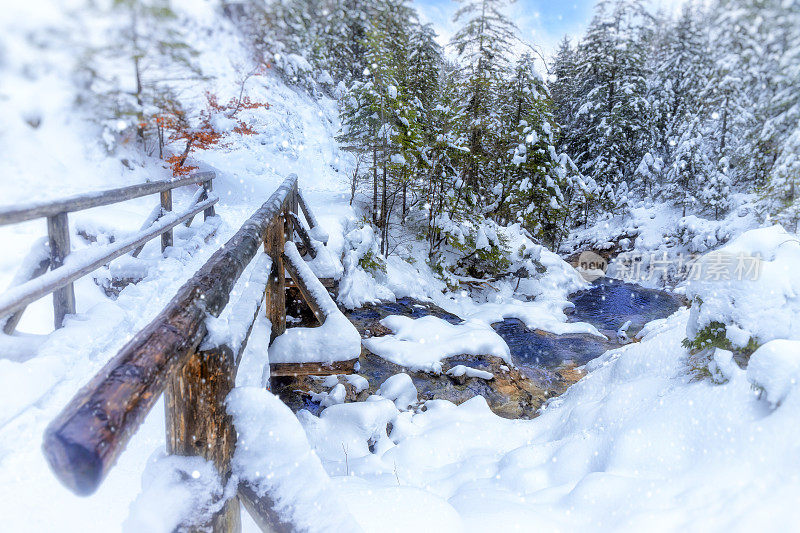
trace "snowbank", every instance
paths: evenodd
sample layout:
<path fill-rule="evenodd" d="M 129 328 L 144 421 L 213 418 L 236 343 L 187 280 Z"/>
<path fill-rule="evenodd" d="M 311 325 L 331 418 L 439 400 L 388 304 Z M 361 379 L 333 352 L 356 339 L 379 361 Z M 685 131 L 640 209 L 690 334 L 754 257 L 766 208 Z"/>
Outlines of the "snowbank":
<path fill-rule="evenodd" d="M 339 405 L 326 409 L 319 418 L 301 411 L 300 418 L 335 487 L 366 531 L 383 531 L 390 517 L 399 528 L 422 527 L 412 518 L 391 511 L 398 491 L 409 491 L 449 521 L 443 530 L 480 531 L 536 527 L 561 530 L 671 530 L 734 531 L 791 529 L 800 517 L 800 478 L 794 474 L 800 467 L 796 451 L 800 402 L 790 393 L 775 410 L 755 393 L 745 372 L 732 363 L 730 378 L 723 385 L 689 378 L 685 349 L 681 345 L 690 312 L 684 310 L 648 328 L 640 341 L 608 353 L 587 365 L 588 375 L 550 403 L 538 418 L 531 420 L 505 420 L 494 415 L 480 396 L 457 406 L 445 401 L 428 401 L 419 412 L 398 412 L 390 401 Z M 766 386 L 775 391 L 783 385 L 776 383 Z M 387 422 L 391 422 L 391 432 L 384 438 Z"/>
<path fill-rule="evenodd" d="M 727 331 L 735 345 L 742 346 L 749 337 L 762 344 L 774 339 L 787 339 L 800 340 L 800 278 L 795 274 L 800 261 L 800 242 L 796 235 L 788 233 L 779 225 L 746 232 L 721 248 L 700 258 L 698 262 L 698 279 L 689 281 L 686 286 L 686 296 L 693 300 L 692 315 L 687 328 L 687 335 L 691 340 L 704 328 L 715 322 L 728 326 Z"/>
<path fill-rule="evenodd" d="M 225 500 L 233 496 L 236 487 L 234 482 L 225 491 L 214 464 L 199 457 L 169 456 L 161 452 L 148 463 L 142 478 L 142 492 L 131 505 L 130 514 L 123 524 L 123 531 L 131 533 L 147 532 L 158 533 L 170 533 L 180 525 L 202 525 L 224 506 Z"/>
<path fill-rule="evenodd" d="M 359 527 L 338 499 L 317 456 L 310 448 L 303 429 L 290 409 L 271 393 L 261 388 L 247 387 L 235 389 L 229 394 L 226 405 L 229 413 L 233 417 L 237 432 L 237 446 L 233 461 L 234 475 L 251 486 L 259 496 L 268 495 L 276 504 L 275 510 L 282 519 L 293 524 L 300 531 L 316 532 L 329 531 L 360 531 Z"/>
<path fill-rule="evenodd" d="M 768 402 L 775 406 L 785 401 L 789 394 L 794 392 L 800 382 L 800 341 L 779 339 L 771 341 L 758 348 L 751 356 L 747 369 L 747 377 L 754 386 L 763 392 Z"/>

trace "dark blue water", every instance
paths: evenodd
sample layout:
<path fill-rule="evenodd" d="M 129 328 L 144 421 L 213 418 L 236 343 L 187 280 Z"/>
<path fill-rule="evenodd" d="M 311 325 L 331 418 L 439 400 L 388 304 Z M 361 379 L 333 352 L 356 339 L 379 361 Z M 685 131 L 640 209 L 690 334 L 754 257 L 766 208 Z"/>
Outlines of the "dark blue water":
<path fill-rule="evenodd" d="M 417 319 L 426 316 L 435 316 L 453 324 L 457 324 L 463 322 L 460 318 L 454 315 L 429 304 L 410 298 L 404 297 L 396 300 L 396 302 L 382 302 L 377 305 L 348 310 L 345 314 L 352 320 L 372 321 L 382 319 L 390 315 L 402 315 Z"/>
<path fill-rule="evenodd" d="M 583 334 L 561 335 L 555 335 L 534 331 L 527 328 L 521 320 L 511 318 L 499 323 L 493 324 L 493 328 L 508 344 L 513 360 L 518 366 L 539 367 L 551 369 L 568 362 L 582 365 L 599 356 L 613 346 L 609 342 L 595 336 Z"/>
<path fill-rule="evenodd" d="M 667 293 L 613 280 L 599 279 L 588 289 L 575 293 L 570 299 L 574 306 L 570 314 L 570 321 L 590 323 L 609 336 L 609 340 L 585 334 L 556 335 L 530 330 L 520 320 L 512 318 L 493 324 L 493 328 L 508 344 L 514 363 L 521 367 L 537 372 L 542 371 L 546 375 L 552 370 L 566 363 L 582 365 L 618 345 L 615 332 L 627 321 L 631 321 L 628 333 L 630 338 L 649 321 L 668 316 L 680 307 L 681 303 L 674 297 Z M 428 303 L 409 298 L 401 298 L 394 302 L 385 302 L 348 311 L 347 316 L 356 323 L 368 324 L 391 315 L 401 315 L 416 318 L 433 315 L 455 324 L 462 322 L 458 317 Z"/>
<path fill-rule="evenodd" d="M 570 299 L 575 306 L 570 315 L 570 321 L 590 323 L 600 330 L 615 332 L 629 320 L 631 324 L 628 330 L 629 335 L 636 334 L 647 322 L 669 316 L 681 307 L 681 302 L 669 293 L 619 281 L 602 278 L 595 281 L 591 288 L 575 293 Z"/>

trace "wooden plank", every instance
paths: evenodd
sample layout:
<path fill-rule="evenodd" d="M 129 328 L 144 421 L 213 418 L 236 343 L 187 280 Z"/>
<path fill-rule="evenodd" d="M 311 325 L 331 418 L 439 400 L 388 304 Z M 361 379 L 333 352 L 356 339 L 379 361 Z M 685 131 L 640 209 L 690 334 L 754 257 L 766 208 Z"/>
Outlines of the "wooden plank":
<path fill-rule="evenodd" d="M 50 248 L 50 268 L 55 270 L 62 266 L 67 256 L 70 252 L 70 241 L 68 219 L 67 213 L 61 213 L 47 218 L 48 243 Z M 74 287 L 70 281 L 57 288 L 53 292 L 54 320 L 55 328 L 60 328 L 66 315 L 75 314 L 76 310 Z"/>
<path fill-rule="evenodd" d="M 224 485 L 231 478 L 231 462 L 235 449 L 236 433 L 231 416 L 225 410 L 225 399 L 234 386 L 236 371 L 236 356 L 229 346 L 222 346 L 210 350 L 197 352 L 190 356 L 182 368 L 178 369 L 170 379 L 165 392 L 166 427 L 167 433 L 167 451 L 171 454 L 185 456 L 199 456 L 214 463 Z M 193 528 L 181 527 L 180 531 L 211 531 L 215 533 L 232 533 L 241 531 L 241 518 L 238 498 L 234 496 L 206 523 Z"/>
<path fill-rule="evenodd" d="M 355 372 L 355 364 L 358 359 L 329 363 L 320 363 L 316 362 L 306 363 L 278 363 L 270 364 L 270 373 L 271 377 L 287 377 L 315 375 L 351 374 Z"/>
<path fill-rule="evenodd" d="M 71 262 L 69 269 L 63 270 L 53 270 L 35 279 L 11 289 L 0 296 L 0 316 L 8 315 L 53 292 L 58 289 L 62 288 L 142 244 L 158 236 L 164 231 L 177 225 L 206 208 L 209 203 L 216 203 L 218 199 L 214 198 L 198 205 L 173 221 L 164 221 L 154 225 L 144 233 L 98 248 L 105 253 L 86 254 L 81 259 L 77 259 Z"/>
<path fill-rule="evenodd" d="M 282 256 L 285 270 L 289 273 L 295 286 L 298 288 L 301 294 L 320 324 L 325 322 L 327 316 L 319 302 L 314 297 L 304 282 L 298 271 L 297 267 L 292 261 L 290 257 L 283 253 Z"/>
<path fill-rule="evenodd" d="M 316 251 L 311 238 L 296 213 L 290 213 L 290 218 L 292 219 L 294 232 L 299 236 L 307 252 L 312 258 L 316 258 Z"/>
<path fill-rule="evenodd" d="M 50 250 L 47 239 L 39 239 L 33 246 L 28 254 L 23 261 L 23 263 L 11 282 L 10 287 L 14 287 L 38 277 L 47 272 L 50 266 Z M 0 323 L 2 326 L 3 333 L 9 335 L 13 334 L 23 315 L 25 308 L 23 307 L 9 316 L 4 318 L 0 318 Z"/>
<path fill-rule="evenodd" d="M 297 201 L 306 218 L 308 225 L 312 230 L 319 227 L 319 223 L 311 210 L 308 206 L 302 192 L 298 188 L 297 195 Z M 328 242 L 328 234 L 321 228 L 317 232 L 317 238 L 325 244 Z"/>
<path fill-rule="evenodd" d="M 172 211 L 172 192 L 170 190 L 160 192 L 160 203 L 163 216 Z M 173 246 L 174 239 L 173 236 L 173 232 L 171 229 L 161 234 L 161 252 L 163 253 L 167 247 Z"/>
<path fill-rule="evenodd" d="M 214 172 L 201 172 L 182 178 L 157 181 L 133 185 L 116 189 L 81 194 L 50 202 L 31 203 L 0 209 L 0 225 L 4 225 L 22 222 L 29 220 L 57 215 L 61 213 L 68 213 L 111 204 L 153 194 L 183 186 L 207 181 L 214 178 Z"/>
<path fill-rule="evenodd" d="M 313 213 L 309 208 L 301 192 L 298 189 L 297 197 L 298 203 L 308 223 L 310 228 L 314 228 L 320 225 L 319 224 L 315 217 Z"/>
<path fill-rule="evenodd" d="M 205 320 L 208 315 L 217 316 L 228 302 L 233 286 L 264 240 L 269 223 L 282 209 L 286 197 L 297 181 L 289 177 L 270 198 L 240 229 L 179 291 L 162 312 L 119 351 L 70 402 L 49 425 L 44 434 L 43 451 L 53 471 L 60 481 L 77 494 L 88 495 L 95 491 L 161 394 L 171 373 L 181 367 L 206 334 Z"/>
<path fill-rule="evenodd" d="M 19 309 L 6 319 L 3 325 L 3 333 L 9 335 L 13 333 L 18 325 L 27 306 L 26 306 Z M 34 279 L 44 274 L 50 268 L 50 259 L 48 258 L 39 263 L 35 270 L 31 274 L 30 279 Z"/>
<path fill-rule="evenodd" d="M 205 188 L 201 188 L 195 193 L 189 203 L 189 205 L 194 205 L 201 201 L 205 200 L 208 196 L 206 192 Z M 185 227 L 190 227 L 194 219 L 190 219 L 185 222 Z"/>
<path fill-rule="evenodd" d="M 139 232 L 144 231 L 153 225 L 157 221 L 161 218 L 162 214 L 162 209 L 159 203 L 150 213 L 145 221 L 140 228 Z M 142 244 L 138 247 L 131 253 L 132 257 L 138 257 L 146 244 Z"/>

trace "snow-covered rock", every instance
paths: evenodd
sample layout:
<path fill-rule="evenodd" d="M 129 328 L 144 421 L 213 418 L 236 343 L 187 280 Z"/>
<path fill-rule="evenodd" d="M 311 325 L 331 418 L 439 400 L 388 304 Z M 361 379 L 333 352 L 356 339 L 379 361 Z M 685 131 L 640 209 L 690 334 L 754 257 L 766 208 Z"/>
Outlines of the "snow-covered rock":
<path fill-rule="evenodd" d="M 794 340 L 777 339 L 769 342 L 760 347 L 752 354 L 747 369 L 747 377 L 755 387 L 763 391 L 767 401 L 773 405 L 777 405 L 784 401 L 800 384 L 800 341 Z"/>
<path fill-rule="evenodd" d="M 362 342 L 366 348 L 377 355 L 401 366 L 414 370 L 441 372 L 441 360 L 456 355 L 491 355 L 502 359 L 511 365 L 510 351 L 504 340 L 486 323 L 474 320 L 455 325 L 434 316 L 426 316 L 418 319 L 397 315 L 392 315 L 381 320 L 381 324 L 392 330 L 394 334 L 366 339 Z"/>

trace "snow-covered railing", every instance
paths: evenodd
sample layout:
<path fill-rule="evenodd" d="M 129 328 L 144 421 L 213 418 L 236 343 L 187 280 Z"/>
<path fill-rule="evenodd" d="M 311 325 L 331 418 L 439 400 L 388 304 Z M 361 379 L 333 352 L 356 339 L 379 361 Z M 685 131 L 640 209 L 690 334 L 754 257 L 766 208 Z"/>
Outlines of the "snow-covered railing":
<path fill-rule="evenodd" d="M 239 500 L 254 517 L 255 522 L 283 532 L 295 530 L 274 509 L 276 503 L 272 498 L 231 474 L 237 434 L 224 403 L 227 395 L 233 389 L 237 368 L 259 310 L 265 306 L 273 340 L 286 330 L 286 283 L 284 262 L 291 263 L 288 270 L 322 323 L 336 305 L 320 296 L 324 288 L 300 257 L 291 239 L 302 224 L 296 216 L 300 199 L 296 175 L 290 175 L 224 246 L 217 251 L 179 291 L 159 315 L 120 350 L 46 428 L 43 446 L 44 453 L 57 478 L 77 495 L 89 495 L 98 488 L 163 391 L 165 395 L 168 453 L 202 457 L 215 465 L 224 484 L 236 490 L 226 490 L 213 517 L 194 530 L 235 531 L 240 527 Z M 220 341 L 219 333 L 208 329 L 224 310 L 227 317 L 236 317 L 236 330 Z M 232 290 L 263 244 L 264 253 L 255 261 L 241 297 L 229 305 Z M 308 216 L 310 231 L 315 233 L 314 218 Z"/>
<path fill-rule="evenodd" d="M 219 200 L 211 195 L 214 172 L 201 172 L 180 179 L 156 181 L 115 189 L 82 194 L 51 202 L 23 204 L 0 210 L 0 225 L 14 224 L 41 218 L 47 218 L 48 244 L 49 254 L 39 257 L 42 247 L 36 246 L 32 253 L 39 260 L 26 259 L 23 271 L 16 278 L 17 283 L 0 297 L 0 322 L 6 335 L 13 333 L 27 305 L 49 294 L 53 293 L 55 328 L 61 327 L 65 316 L 76 312 L 73 282 L 131 250 L 137 256 L 146 242 L 161 236 L 162 251 L 173 243 L 172 228 L 182 223 L 188 224 L 202 210 L 206 219 L 214 215 L 214 204 Z M 104 206 L 153 194 L 160 194 L 160 203 L 137 234 L 127 239 L 70 255 L 70 241 L 68 213 Z M 172 213 L 172 189 L 191 184 L 203 184 L 189 207 L 181 213 Z"/>

